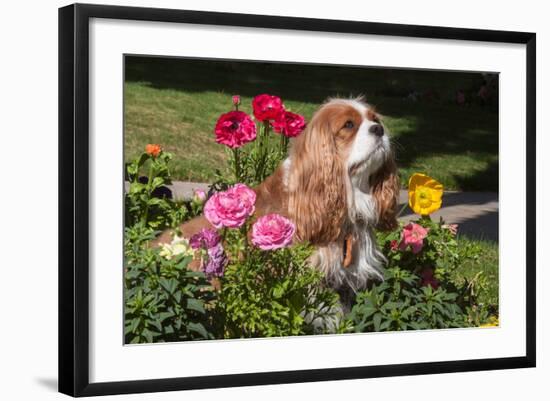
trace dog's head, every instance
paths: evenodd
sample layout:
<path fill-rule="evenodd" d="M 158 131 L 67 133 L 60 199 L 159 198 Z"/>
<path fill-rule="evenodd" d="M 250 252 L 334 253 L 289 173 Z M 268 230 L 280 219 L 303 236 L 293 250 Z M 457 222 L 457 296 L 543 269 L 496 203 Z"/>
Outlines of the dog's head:
<path fill-rule="evenodd" d="M 389 138 L 379 116 L 374 109 L 360 99 L 331 99 L 317 110 L 304 133 L 295 139 L 290 154 L 290 168 L 288 174 L 289 210 L 298 228 L 297 237 L 301 240 L 307 240 L 316 244 L 326 244 L 341 238 L 348 222 L 352 224 L 357 215 L 354 210 L 356 191 L 361 191 L 371 195 L 375 202 L 374 219 L 379 228 L 390 229 L 396 227 L 396 211 L 399 186 L 395 164 Z"/>

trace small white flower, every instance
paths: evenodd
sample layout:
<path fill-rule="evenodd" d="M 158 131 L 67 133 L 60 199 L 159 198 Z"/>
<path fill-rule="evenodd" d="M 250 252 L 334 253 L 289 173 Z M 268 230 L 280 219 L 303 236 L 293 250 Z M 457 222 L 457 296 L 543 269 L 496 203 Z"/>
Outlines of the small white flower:
<path fill-rule="evenodd" d="M 171 260 L 174 256 L 183 254 L 185 256 L 193 256 L 195 251 L 190 247 L 189 242 L 186 238 L 180 237 L 174 234 L 174 237 L 170 244 L 162 244 L 162 248 L 160 252 L 160 256 L 164 257 L 168 260 Z"/>

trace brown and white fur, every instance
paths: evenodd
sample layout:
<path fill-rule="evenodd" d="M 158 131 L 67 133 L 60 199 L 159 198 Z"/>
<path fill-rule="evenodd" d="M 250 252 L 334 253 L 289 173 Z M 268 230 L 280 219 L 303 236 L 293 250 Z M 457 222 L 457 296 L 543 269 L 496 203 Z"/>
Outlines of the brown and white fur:
<path fill-rule="evenodd" d="M 317 248 L 310 261 L 314 267 L 324 272 L 330 286 L 341 291 L 357 291 L 365 288 L 370 281 L 382 279 L 385 259 L 376 244 L 373 229 L 390 229 L 396 227 L 396 211 L 399 186 L 395 164 L 389 139 L 375 111 L 361 99 L 330 99 L 319 108 L 303 133 L 292 140 L 289 155 L 273 174 L 253 190 L 257 193 L 255 218 L 270 213 L 279 213 L 291 219 L 296 225 L 295 241 L 307 241 Z M 183 236 L 188 238 L 204 227 L 212 227 L 202 215 L 180 226 Z M 170 241 L 172 233 L 166 232 L 154 242 L 158 244 Z"/>

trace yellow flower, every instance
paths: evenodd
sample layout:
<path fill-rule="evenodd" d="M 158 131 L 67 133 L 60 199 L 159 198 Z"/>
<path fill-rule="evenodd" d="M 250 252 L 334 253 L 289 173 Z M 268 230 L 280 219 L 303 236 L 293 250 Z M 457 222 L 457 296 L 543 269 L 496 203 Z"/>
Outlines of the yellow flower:
<path fill-rule="evenodd" d="M 415 213 L 425 216 L 437 211 L 441 207 L 443 191 L 443 185 L 434 179 L 424 174 L 416 173 L 409 178 L 409 188 L 408 192 L 409 198 L 409 205 Z"/>
<path fill-rule="evenodd" d="M 488 320 L 488 322 L 479 326 L 479 327 L 483 328 L 490 327 L 498 327 L 499 325 L 499 321 L 498 317 L 494 316 L 491 316 Z"/>

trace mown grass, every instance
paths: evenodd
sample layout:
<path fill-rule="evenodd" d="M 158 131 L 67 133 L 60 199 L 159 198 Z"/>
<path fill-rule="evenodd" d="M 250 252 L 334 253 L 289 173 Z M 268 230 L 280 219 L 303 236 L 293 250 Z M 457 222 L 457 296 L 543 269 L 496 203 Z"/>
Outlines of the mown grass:
<path fill-rule="evenodd" d="M 455 280 L 460 281 L 466 278 L 473 283 L 472 285 L 477 286 L 477 291 L 479 294 L 479 303 L 492 306 L 498 313 L 499 297 L 499 258 L 498 243 L 491 241 L 479 239 L 472 239 L 462 236 L 459 239 L 459 246 L 463 252 L 468 248 L 475 249 L 476 257 L 472 258 L 467 258 L 463 264 L 455 271 Z"/>
<path fill-rule="evenodd" d="M 172 174 L 176 179 L 207 183 L 214 178 L 215 170 L 225 168 L 226 150 L 214 142 L 213 127 L 220 114 L 231 110 L 231 94 L 241 94 L 243 112 L 251 112 L 251 101 L 254 95 L 267 92 L 281 96 L 287 108 L 304 115 L 308 121 L 319 105 L 328 97 L 366 95 L 369 102 L 377 107 L 391 133 L 404 187 L 412 172 L 423 172 L 440 180 L 446 189 L 498 191 L 498 117 L 494 105 L 481 107 L 475 100 L 476 91 L 482 81 L 481 74 L 337 67 L 224 62 L 173 59 L 126 57 L 125 109 L 125 157 L 127 162 L 138 155 L 147 143 L 158 143 L 175 155 Z M 468 93 L 468 105 L 459 107 L 453 99 L 458 88 Z M 422 94 L 417 101 L 410 100 L 407 95 L 413 91 Z"/>

